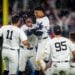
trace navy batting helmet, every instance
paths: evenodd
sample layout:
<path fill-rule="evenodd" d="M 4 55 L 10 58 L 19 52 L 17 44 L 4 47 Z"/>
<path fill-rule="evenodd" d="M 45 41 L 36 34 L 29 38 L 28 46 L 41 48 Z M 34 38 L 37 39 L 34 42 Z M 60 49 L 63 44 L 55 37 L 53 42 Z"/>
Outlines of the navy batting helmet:
<path fill-rule="evenodd" d="M 55 25 L 53 28 L 54 34 L 56 35 L 60 35 L 61 33 L 61 27 L 59 25 Z"/>

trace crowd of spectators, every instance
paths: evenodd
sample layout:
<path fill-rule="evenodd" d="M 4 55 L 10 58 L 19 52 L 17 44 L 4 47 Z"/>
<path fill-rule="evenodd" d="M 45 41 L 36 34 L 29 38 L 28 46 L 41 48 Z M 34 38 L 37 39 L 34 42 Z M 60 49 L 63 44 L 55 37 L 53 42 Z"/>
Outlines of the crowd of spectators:
<path fill-rule="evenodd" d="M 9 22 L 11 17 L 11 16 L 19 13 L 21 17 L 25 18 L 27 15 L 32 17 L 32 18 L 35 24 L 35 19 L 33 10 L 36 9 L 34 8 L 39 6 L 43 7 L 45 11 L 47 16 L 49 17 L 50 23 L 50 27 L 51 27 L 56 24 L 59 24 L 61 26 L 63 33 L 62 34 L 67 37 L 68 37 L 69 32 L 75 31 L 75 24 L 74 26 L 75 22 L 75 11 L 74 13 L 75 10 L 75 6 L 74 8 L 75 1 L 73 0 L 9 0 Z M 0 0 L 0 26 L 2 26 L 2 0 Z"/>

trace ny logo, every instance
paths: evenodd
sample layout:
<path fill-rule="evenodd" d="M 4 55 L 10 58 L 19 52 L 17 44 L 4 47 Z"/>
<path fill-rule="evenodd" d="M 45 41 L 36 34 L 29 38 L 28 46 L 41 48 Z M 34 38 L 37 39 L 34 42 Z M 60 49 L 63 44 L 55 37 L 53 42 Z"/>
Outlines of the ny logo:
<path fill-rule="evenodd" d="M 38 30 L 42 30 L 43 27 L 42 22 L 41 23 L 37 23 L 37 28 Z"/>

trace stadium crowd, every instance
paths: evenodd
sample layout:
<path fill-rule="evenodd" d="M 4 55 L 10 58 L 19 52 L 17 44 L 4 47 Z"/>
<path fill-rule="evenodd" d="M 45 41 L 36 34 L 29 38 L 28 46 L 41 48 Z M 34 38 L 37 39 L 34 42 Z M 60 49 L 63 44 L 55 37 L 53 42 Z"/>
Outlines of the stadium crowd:
<path fill-rule="evenodd" d="M 63 35 L 68 37 L 68 32 L 75 30 L 74 27 L 75 29 L 74 25 L 75 27 L 74 23 L 75 17 L 74 13 L 75 15 L 74 9 L 75 11 L 74 5 L 75 1 L 73 0 L 37 0 L 39 1 L 35 0 L 21 0 L 23 1 L 17 0 L 12 0 L 14 1 L 9 1 L 9 21 L 10 23 L 10 19 L 12 15 L 19 14 L 22 18 L 22 15 L 24 19 L 26 16 L 31 16 L 33 20 L 34 23 L 35 21 L 35 17 L 33 12 L 35 8 L 36 7 L 40 6 L 44 9 L 46 14 L 49 18 L 50 22 L 50 26 L 54 25 L 54 22 L 56 24 L 60 24 L 63 30 L 63 32 L 64 34 Z M 2 26 L 2 0 L 0 3 L 0 26 Z M 64 33 L 65 32 L 66 30 L 66 33 Z"/>

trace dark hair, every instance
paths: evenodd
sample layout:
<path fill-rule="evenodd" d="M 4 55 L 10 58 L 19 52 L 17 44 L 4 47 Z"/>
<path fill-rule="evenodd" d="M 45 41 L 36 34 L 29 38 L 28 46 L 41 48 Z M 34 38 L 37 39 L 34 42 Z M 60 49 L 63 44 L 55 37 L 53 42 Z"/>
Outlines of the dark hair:
<path fill-rule="evenodd" d="M 59 25 L 55 25 L 53 28 L 54 34 L 57 35 L 61 35 L 61 29 Z"/>
<path fill-rule="evenodd" d="M 75 32 L 70 32 L 69 35 L 70 39 L 73 41 L 75 41 Z"/>
<path fill-rule="evenodd" d="M 37 7 L 33 10 L 36 11 L 34 10 L 42 11 L 45 15 L 45 10 L 41 7 Z"/>
<path fill-rule="evenodd" d="M 18 15 L 14 15 L 16 16 L 12 16 L 12 23 L 14 24 L 18 22 L 20 18 Z"/>

